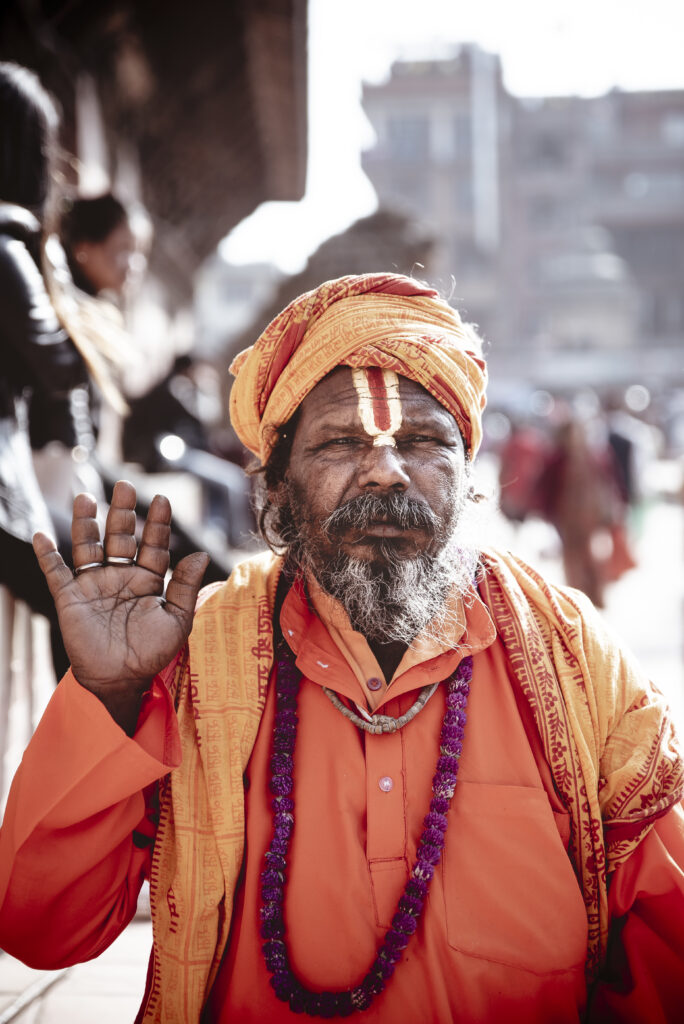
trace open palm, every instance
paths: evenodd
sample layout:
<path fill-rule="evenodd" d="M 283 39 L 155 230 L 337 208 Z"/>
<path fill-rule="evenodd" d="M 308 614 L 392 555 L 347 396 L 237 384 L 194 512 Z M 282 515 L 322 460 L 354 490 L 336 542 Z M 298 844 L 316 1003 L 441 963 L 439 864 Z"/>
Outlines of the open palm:
<path fill-rule="evenodd" d="M 196 598 L 209 557 L 201 552 L 188 556 L 178 564 L 164 593 L 164 578 L 168 569 L 171 508 L 167 498 L 158 495 L 152 500 L 138 549 L 135 536 L 135 488 L 124 480 L 115 485 L 102 542 L 96 518 L 97 505 L 91 496 L 80 493 L 74 501 L 72 537 L 75 574 L 66 566 L 50 538 L 43 534 L 35 535 L 34 547 L 57 608 L 61 631 L 76 680 L 101 697 L 108 687 L 127 687 L 141 693 L 154 675 L 170 661 L 185 642 L 191 629 Z"/>

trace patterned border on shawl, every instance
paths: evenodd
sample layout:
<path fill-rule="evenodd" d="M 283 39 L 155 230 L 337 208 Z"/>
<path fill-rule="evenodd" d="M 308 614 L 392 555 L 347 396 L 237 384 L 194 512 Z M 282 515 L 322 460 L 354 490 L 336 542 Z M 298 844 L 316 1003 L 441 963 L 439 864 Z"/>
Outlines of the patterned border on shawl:
<path fill-rule="evenodd" d="M 531 707 L 556 788 L 570 816 L 572 861 L 583 895 L 588 919 L 588 940 L 587 973 L 592 978 L 598 966 L 601 949 L 601 889 L 605 897 L 605 859 L 603 847 L 601 822 L 591 815 L 585 783 L 565 705 L 550 654 L 550 629 L 540 629 L 541 620 L 516 602 L 516 607 L 497 577 L 489 572 L 480 585 L 486 596 L 486 601 L 503 642 L 512 668 Z M 562 653 L 572 662 L 572 656 L 566 647 Z"/>
<path fill-rule="evenodd" d="M 177 697 L 182 762 L 160 787 L 160 824 L 154 851 L 153 950 L 150 991 L 140 1018 L 146 1024 L 188 1024 L 199 1020 L 209 990 L 216 975 L 229 932 L 234 892 L 242 860 L 244 844 L 244 800 L 243 777 L 263 711 L 272 662 L 272 607 L 281 562 L 268 552 L 238 565 L 228 582 L 207 588 L 189 640 L 189 655 L 181 655 L 169 688 Z"/>
<path fill-rule="evenodd" d="M 161 1019 L 162 981 L 158 957 L 156 956 L 157 898 L 160 888 L 159 879 L 160 865 L 158 856 L 153 856 L 150 871 L 150 903 L 152 914 L 153 936 L 153 944 L 149 967 L 146 997 L 134 1024 L 144 1021 L 155 1021 Z M 164 671 L 162 680 L 169 691 L 176 711 L 189 684 L 188 657 L 188 649 L 187 644 L 177 656 L 169 671 Z M 169 844 L 169 834 L 173 828 L 171 810 L 171 777 L 168 773 L 159 782 L 159 817 L 155 840 L 155 850 Z"/>
<path fill-rule="evenodd" d="M 628 813 L 621 817 L 628 804 L 633 804 L 641 793 L 640 801 L 643 806 L 649 805 L 652 815 L 657 817 L 666 812 L 671 805 L 672 774 L 667 765 L 657 755 L 664 745 L 668 734 L 672 734 L 672 717 L 664 717 L 659 733 L 654 738 L 649 749 L 649 755 L 642 772 L 634 776 L 611 800 L 611 817 L 610 828 L 628 827 L 633 822 Z M 648 700 L 645 695 L 641 702 L 641 706 L 645 706 Z M 650 789 L 650 797 L 644 796 L 646 789 Z M 654 802 L 653 794 L 661 794 Z"/>
<path fill-rule="evenodd" d="M 502 637 L 515 650 L 518 644 L 536 647 L 539 638 L 545 644 L 557 693 L 547 691 L 546 700 L 531 703 L 555 783 L 568 804 L 575 831 L 573 851 L 587 902 L 593 901 L 587 967 L 590 980 L 604 959 L 608 932 L 606 873 L 628 858 L 658 818 L 680 799 L 684 790 L 684 766 L 666 703 L 622 647 L 581 592 L 548 585 L 537 572 L 510 554 L 490 552 L 482 556 L 489 573 L 483 586 L 492 596 L 495 621 L 503 606 Z M 561 703 L 568 730 L 558 747 L 549 742 L 550 733 L 544 720 L 548 708 Z M 578 773 L 578 782 L 567 788 L 563 754 Z M 512 666 L 537 670 L 533 660 L 518 660 Z M 520 617 L 520 628 L 511 628 L 510 614 Z M 546 672 L 536 683 L 549 684 Z"/>

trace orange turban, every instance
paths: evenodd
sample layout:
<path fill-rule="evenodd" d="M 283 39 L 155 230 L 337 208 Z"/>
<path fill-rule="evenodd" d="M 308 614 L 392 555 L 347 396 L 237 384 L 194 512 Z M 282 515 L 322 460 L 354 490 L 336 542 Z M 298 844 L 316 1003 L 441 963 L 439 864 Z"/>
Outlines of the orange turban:
<path fill-rule="evenodd" d="M 295 299 L 269 324 L 254 345 L 240 353 L 229 367 L 235 378 L 230 398 L 231 421 L 241 441 L 265 463 L 276 439 L 276 429 L 287 422 L 313 387 L 337 366 L 385 368 L 418 382 L 455 416 L 471 455 L 475 455 L 482 438 L 481 417 L 485 402 L 486 372 L 479 337 L 434 290 L 410 278 L 392 274 L 368 274 L 331 280 Z"/>

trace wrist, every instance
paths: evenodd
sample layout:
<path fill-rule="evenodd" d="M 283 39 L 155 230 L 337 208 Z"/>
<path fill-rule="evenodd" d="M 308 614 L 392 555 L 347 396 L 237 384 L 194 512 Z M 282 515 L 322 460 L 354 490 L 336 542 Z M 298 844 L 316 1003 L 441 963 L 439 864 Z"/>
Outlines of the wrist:
<path fill-rule="evenodd" d="M 115 697 L 122 699 L 130 698 L 134 696 L 140 697 L 151 688 L 154 676 L 144 678 L 136 677 L 121 677 L 114 680 L 105 680 L 89 677 L 80 673 L 72 667 L 72 673 L 79 684 L 100 699 Z"/>
<path fill-rule="evenodd" d="M 117 724 L 130 736 L 134 734 L 144 694 L 151 688 L 153 677 L 149 679 L 122 679 L 107 683 L 80 678 L 74 672 L 74 677 L 80 686 L 92 693 L 104 706 Z"/>

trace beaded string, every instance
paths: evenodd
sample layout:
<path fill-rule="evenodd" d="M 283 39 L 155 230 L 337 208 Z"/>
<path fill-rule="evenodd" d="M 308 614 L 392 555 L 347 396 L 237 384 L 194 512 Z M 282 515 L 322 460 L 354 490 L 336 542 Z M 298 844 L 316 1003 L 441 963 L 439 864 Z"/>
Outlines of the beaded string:
<path fill-rule="evenodd" d="M 262 948 L 267 969 L 272 975 L 270 982 L 278 999 L 289 1004 L 293 1012 L 328 1018 L 365 1010 L 385 987 L 418 925 L 435 868 L 441 858 L 448 821 L 446 816 L 455 787 L 466 719 L 465 712 L 472 673 L 472 656 L 465 657 L 448 681 L 445 713 L 440 738 L 440 750 L 432 787 L 433 794 L 417 851 L 417 857 L 389 929 L 372 965 L 359 985 L 349 990 L 316 992 L 306 989 L 295 976 L 290 965 L 286 942 L 286 929 L 283 915 L 288 853 L 294 825 L 293 775 L 297 720 L 297 700 L 301 677 L 284 643 L 279 652 L 276 681 L 276 710 L 270 788 L 272 793 L 273 833 L 261 878 L 261 935 L 265 942 Z"/>
<path fill-rule="evenodd" d="M 397 718 L 387 715 L 374 714 L 368 721 L 363 719 L 344 704 L 335 692 L 324 685 L 322 689 L 335 708 L 359 728 L 372 734 L 392 733 L 398 731 L 411 721 L 424 707 L 437 688 L 438 683 L 433 683 L 422 688 L 417 699 L 407 712 Z"/>

